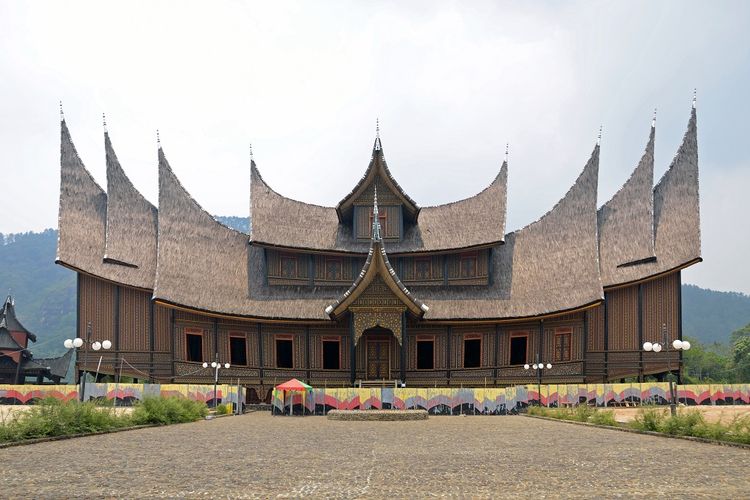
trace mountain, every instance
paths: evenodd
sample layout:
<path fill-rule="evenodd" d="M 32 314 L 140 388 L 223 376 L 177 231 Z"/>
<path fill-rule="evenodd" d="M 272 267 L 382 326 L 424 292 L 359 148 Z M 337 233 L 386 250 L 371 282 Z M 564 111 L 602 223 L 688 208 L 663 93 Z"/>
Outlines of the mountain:
<path fill-rule="evenodd" d="M 682 284 L 682 296 L 683 336 L 695 338 L 706 344 L 710 344 L 714 342 L 727 343 L 732 332 L 750 323 L 750 296 L 735 292 L 727 292 L 715 291 L 688 284 Z"/>
<path fill-rule="evenodd" d="M 57 230 L 48 229 L 40 233 L 0 234 L 0 294 L 10 290 L 16 301 L 16 310 L 20 320 L 27 328 L 38 335 L 38 342 L 30 346 L 37 357 L 58 355 L 64 351 L 63 340 L 75 334 L 75 307 L 76 295 L 75 272 L 54 264 L 57 238 Z M 750 296 L 739 293 L 708 290 L 692 285 L 683 285 L 683 332 L 685 336 L 697 339 L 705 344 L 728 343 L 731 332 L 750 323 Z M 248 233 L 248 217 L 215 217 L 220 222 L 242 232 Z"/>

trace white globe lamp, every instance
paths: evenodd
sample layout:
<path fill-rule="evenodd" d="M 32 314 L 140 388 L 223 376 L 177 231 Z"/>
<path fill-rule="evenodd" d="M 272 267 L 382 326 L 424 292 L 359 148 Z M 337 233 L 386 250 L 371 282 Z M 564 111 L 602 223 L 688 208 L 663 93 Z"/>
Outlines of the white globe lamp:
<path fill-rule="evenodd" d="M 657 343 L 656 342 L 653 346 L 653 351 L 657 353 L 660 352 L 661 352 L 662 348 L 661 344 Z"/>
<path fill-rule="evenodd" d="M 644 342 L 643 347 L 644 350 L 647 351 L 652 351 L 653 347 L 653 344 L 650 342 Z"/>
<path fill-rule="evenodd" d="M 110 349 L 112 346 L 112 342 L 108 340 L 104 340 L 102 343 L 102 347 L 106 350 Z"/>
<path fill-rule="evenodd" d="M 83 339 L 79 338 L 75 338 L 73 341 L 73 346 L 77 348 L 79 348 L 84 344 Z"/>
<path fill-rule="evenodd" d="M 66 339 L 64 342 L 64 346 L 65 348 L 70 349 L 74 347 L 73 340 L 71 339 Z"/>
<path fill-rule="evenodd" d="M 689 350 L 691 347 L 691 345 L 689 341 L 682 341 L 682 350 Z"/>
<path fill-rule="evenodd" d="M 92 343 L 92 348 L 94 351 L 98 351 L 102 348 L 102 344 L 98 341 Z"/>
<path fill-rule="evenodd" d="M 546 366 L 547 369 L 551 369 L 552 367 L 551 363 L 548 363 Z"/>

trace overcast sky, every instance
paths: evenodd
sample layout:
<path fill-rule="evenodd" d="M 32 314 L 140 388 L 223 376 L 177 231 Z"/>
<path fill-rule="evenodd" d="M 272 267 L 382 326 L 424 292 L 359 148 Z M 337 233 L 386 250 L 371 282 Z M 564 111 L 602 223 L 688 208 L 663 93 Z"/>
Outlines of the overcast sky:
<path fill-rule="evenodd" d="M 709 288 L 750 293 L 748 198 L 750 191 L 750 153 L 747 147 L 750 92 L 750 2 L 436 2 L 119 2 L 27 2 L 0 0 L 0 186 L 0 232 L 20 232 L 56 226 L 59 183 L 59 134 L 58 101 L 62 100 L 72 137 L 85 164 L 102 186 L 106 186 L 102 116 L 106 112 L 109 132 L 120 161 L 137 188 L 154 204 L 158 203 L 156 129 L 174 172 L 200 204 L 213 214 L 247 216 L 249 194 L 248 144 L 252 143 L 259 170 L 273 189 L 292 198 L 332 207 L 347 194 L 368 166 L 377 116 L 380 120 L 383 148 L 392 174 L 419 205 L 427 206 L 469 197 L 490 184 L 501 164 L 506 142 L 510 142 L 508 231 L 517 229 L 540 217 L 561 198 L 584 167 L 603 125 L 598 203 L 604 204 L 629 176 L 645 148 L 654 107 L 658 108 L 655 176 L 658 181 L 677 150 L 688 121 L 693 90 L 697 87 L 703 262 L 684 272 L 684 281 Z"/>

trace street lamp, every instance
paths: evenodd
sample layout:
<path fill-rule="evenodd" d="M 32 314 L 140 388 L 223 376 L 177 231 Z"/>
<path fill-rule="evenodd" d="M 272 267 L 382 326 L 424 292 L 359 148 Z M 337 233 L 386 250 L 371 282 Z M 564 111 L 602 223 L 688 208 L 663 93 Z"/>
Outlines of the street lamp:
<path fill-rule="evenodd" d="M 90 321 L 87 325 L 85 345 L 90 346 L 94 351 L 98 351 L 102 349 L 109 350 L 112 346 L 112 342 L 108 340 L 98 341 L 91 342 L 91 336 L 92 330 Z M 83 374 L 79 381 L 80 389 L 79 399 L 83 403 L 87 372 L 86 370 L 88 349 L 84 349 Z M 74 339 L 66 339 L 63 343 L 65 348 L 70 349 L 75 348 L 77 353 L 80 348 L 84 345 L 84 340 L 78 337 Z M 97 367 L 95 381 L 96 383 L 103 356 L 101 354 Z"/>
<path fill-rule="evenodd" d="M 223 365 L 217 361 L 213 361 L 210 365 L 214 370 L 214 379 L 213 402 L 213 407 L 216 408 L 217 404 L 217 389 L 219 369 L 223 367 L 223 368 L 228 369 L 230 368 L 230 363 L 224 363 Z M 209 364 L 206 362 L 202 363 L 203 368 L 208 368 Z"/>
<path fill-rule="evenodd" d="M 529 370 L 531 369 L 536 370 L 537 375 L 538 403 L 541 407 L 541 392 L 540 388 L 541 384 L 542 370 L 546 368 L 547 370 L 552 369 L 552 364 L 539 362 L 539 356 L 537 353 L 536 358 L 537 362 L 533 363 L 532 365 L 524 364 L 524 369 Z"/>
<path fill-rule="evenodd" d="M 662 324 L 662 343 L 656 342 L 644 342 L 643 347 L 644 351 L 659 353 L 665 348 L 668 353 L 670 350 L 670 345 L 674 351 L 685 351 L 691 348 L 690 342 L 676 339 L 670 344 L 669 341 L 666 324 Z M 676 397 L 673 381 L 673 376 L 671 372 L 671 356 L 667 357 L 670 399 L 670 412 L 672 416 L 676 415 Z M 678 362 L 678 372 L 679 370 L 679 360 Z"/>

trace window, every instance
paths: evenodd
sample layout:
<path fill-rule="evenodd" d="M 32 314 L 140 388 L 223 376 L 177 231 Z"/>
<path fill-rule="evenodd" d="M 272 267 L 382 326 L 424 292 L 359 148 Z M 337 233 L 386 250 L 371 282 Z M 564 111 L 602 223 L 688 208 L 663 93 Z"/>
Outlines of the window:
<path fill-rule="evenodd" d="M 285 278 L 297 278 L 298 273 L 297 268 L 297 260 L 296 256 L 290 255 L 280 255 L 281 272 L 281 276 Z"/>
<path fill-rule="evenodd" d="M 477 253 L 472 253 L 470 254 L 462 254 L 460 257 L 460 278 L 471 278 L 477 276 Z"/>
<path fill-rule="evenodd" d="M 230 360 L 232 365 L 247 365 L 247 351 L 246 338 L 243 336 L 230 336 Z"/>
<path fill-rule="evenodd" d="M 379 211 L 378 217 L 380 225 L 380 234 L 381 238 L 385 238 L 385 235 L 388 234 L 387 229 L 387 217 L 385 211 Z M 372 208 L 370 208 L 370 218 L 369 216 L 370 224 L 370 231 L 369 233 L 372 237 L 373 213 Z"/>
<path fill-rule="evenodd" d="M 570 361 L 571 357 L 571 339 L 572 333 L 570 329 L 566 328 L 558 328 L 555 332 L 555 353 L 554 357 L 555 361 Z"/>
<path fill-rule="evenodd" d="M 474 338 L 466 337 L 468 338 L 464 338 L 464 368 L 473 368 L 481 366 L 481 338 L 474 337 Z"/>
<path fill-rule="evenodd" d="M 510 343 L 510 365 L 524 365 L 527 361 L 527 345 L 528 339 L 527 335 L 519 335 L 515 336 L 511 336 Z"/>
<path fill-rule="evenodd" d="M 276 368 L 293 368 L 293 340 L 291 339 L 276 338 Z"/>
<path fill-rule="evenodd" d="M 203 362 L 203 338 L 202 334 L 196 331 L 190 332 L 186 331 L 186 338 L 187 360 L 195 362 Z"/>
<path fill-rule="evenodd" d="M 434 339 L 418 339 L 416 344 L 417 348 L 417 369 L 423 369 L 428 370 L 434 368 Z"/>
<path fill-rule="evenodd" d="M 332 340 L 323 339 L 323 369 L 327 369 L 336 370 L 340 369 L 340 342 L 338 339 Z"/>
<path fill-rule="evenodd" d="M 342 280 L 342 258 L 326 258 L 325 263 L 325 272 L 326 280 L 333 281 L 338 281 Z"/>
<path fill-rule="evenodd" d="M 425 280 L 431 278 L 431 258 L 415 258 L 414 264 L 415 274 L 415 279 L 420 280 L 420 279 Z"/>

